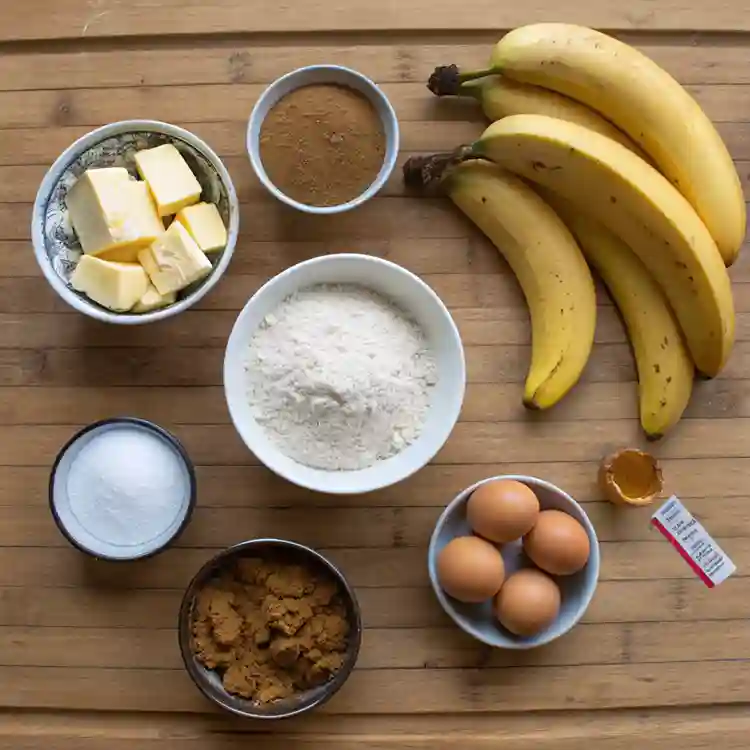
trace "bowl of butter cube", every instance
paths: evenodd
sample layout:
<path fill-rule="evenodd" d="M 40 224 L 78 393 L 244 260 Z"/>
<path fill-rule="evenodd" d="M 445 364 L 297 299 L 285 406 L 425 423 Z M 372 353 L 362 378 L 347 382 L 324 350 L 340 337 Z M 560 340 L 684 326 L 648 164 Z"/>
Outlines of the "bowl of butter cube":
<path fill-rule="evenodd" d="M 218 282 L 231 260 L 239 230 L 239 206 L 232 180 L 221 160 L 207 144 L 188 131 L 167 123 L 144 120 L 129 120 L 106 125 L 79 138 L 61 154 L 42 180 L 33 209 L 31 231 L 35 256 L 46 279 L 61 298 L 78 311 L 104 322 L 129 325 L 146 323 L 170 317 L 194 305 Z"/>

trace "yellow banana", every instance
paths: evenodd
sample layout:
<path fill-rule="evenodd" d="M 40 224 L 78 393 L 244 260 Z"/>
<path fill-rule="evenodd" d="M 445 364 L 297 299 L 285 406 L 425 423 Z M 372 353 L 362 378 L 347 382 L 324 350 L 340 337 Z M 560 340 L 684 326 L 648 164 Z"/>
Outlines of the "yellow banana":
<path fill-rule="evenodd" d="M 558 214 L 572 232 L 589 264 L 598 272 L 620 312 L 626 325 L 637 365 L 641 426 L 650 439 L 659 438 L 678 422 L 689 402 L 693 386 L 694 366 L 686 347 L 677 321 L 663 292 L 644 265 L 629 247 L 599 222 L 578 211 L 570 202 L 546 190 L 542 190 L 541 195 Z"/>
<path fill-rule="evenodd" d="M 512 30 L 497 43 L 491 56 L 490 69 L 518 81 L 543 87 L 566 95 L 596 110 L 626 133 L 648 153 L 659 169 L 691 203 L 711 233 L 727 266 L 735 260 L 745 236 L 746 226 L 746 208 L 740 181 L 727 148 L 712 123 L 694 99 L 674 78 L 641 52 L 605 34 L 581 26 L 546 22 Z"/>
<path fill-rule="evenodd" d="M 469 95 L 479 100 L 486 116 L 493 121 L 515 114 L 536 114 L 554 117 L 576 123 L 615 140 L 643 158 L 645 154 L 631 139 L 611 123 L 586 105 L 548 89 L 518 82 L 506 77 L 496 75 L 476 80 L 468 81 L 460 86 L 459 96 Z"/>
<path fill-rule="evenodd" d="M 488 162 L 475 160 L 460 164 L 449 172 L 443 183 L 448 196 L 493 242 L 509 263 L 521 286 L 529 308 L 532 327 L 532 356 L 523 397 L 524 405 L 530 408 L 545 409 L 557 403 L 579 379 L 589 357 L 593 341 L 596 317 L 596 301 L 592 276 L 580 251 L 569 231 L 555 213 L 530 187 L 513 175 Z"/>
<path fill-rule="evenodd" d="M 679 321 L 694 362 L 700 371 L 709 376 L 717 375 L 726 362 L 733 344 L 735 319 L 730 280 L 710 233 L 687 201 L 660 173 L 618 143 L 576 124 L 538 115 L 515 115 L 491 124 L 478 141 L 462 151 L 463 155 L 490 159 L 499 165 L 570 200 L 578 209 L 596 217 L 635 251 L 664 291 Z"/>

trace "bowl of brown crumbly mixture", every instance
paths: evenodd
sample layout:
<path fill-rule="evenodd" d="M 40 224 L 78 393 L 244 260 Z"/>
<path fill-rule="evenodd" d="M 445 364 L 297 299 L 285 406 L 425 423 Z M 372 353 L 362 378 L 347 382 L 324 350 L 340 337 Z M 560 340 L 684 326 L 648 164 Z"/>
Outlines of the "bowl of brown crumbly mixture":
<path fill-rule="evenodd" d="M 308 547 L 286 540 L 260 539 L 244 542 L 228 548 L 206 563 L 191 582 L 181 604 L 179 623 L 179 641 L 183 660 L 190 677 L 205 696 L 229 712 L 250 718 L 275 719 L 291 717 L 322 705 L 340 689 L 356 664 L 361 640 L 361 615 L 355 594 L 341 572 L 327 559 Z"/>
<path fill-rule="evenodd" d="M 328 215 L 351 210 L 375 196 L 386 183 L 395 166 L 399 149 L 399 127 L 395 112 L 384 92 L 377 84 L 357 71 L 338 65 L 310 65 L 291 71 L 273 82 L 259 97 L 249 119 L 246 142 L 251 164 L 259 180 L 274 197 L 299 211 L 320 215 Z"/>

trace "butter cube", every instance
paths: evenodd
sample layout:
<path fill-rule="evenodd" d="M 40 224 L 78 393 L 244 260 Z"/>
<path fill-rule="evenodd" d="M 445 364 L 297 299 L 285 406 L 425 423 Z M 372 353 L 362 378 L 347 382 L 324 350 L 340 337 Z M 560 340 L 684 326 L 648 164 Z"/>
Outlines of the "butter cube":
<path fill-rule="evenodd" d="M 177 148 L 171 144 L 166 144 L 154 148 L 140 151 L 135 154 L 136 166 L 141 176 L 147 183 L 157 205 L 157 210 L 160 216 L 175 214 L 181 209 L 198 201 L 201 193 L 201 186 Z"/>
<path fill-rule="evenodd" d="M 77 181 L 67 194 L 66 202 L 71 222 L 85 253 L 104 257 L 109 260 L 129 262 L 136 260 L 138 251 L 151 244 L 164 230 L 149 195 L 145 184 L 131 180 L 126 169 L 114 167 L 87 170 Z"/>
<path fill-rule="evenodd" d="M 107 261 L 88 255 L 83 255 L 73 273 L 71 279 L 72 288 L 85 294 L 94 301 L 111 310 L 121 312 L 128 311 L 141 299 L 148 289 L 149 281 L 144 269 L 139 264 Z"/>
<path fill-rule="evenodd" d="M 173 292 L 165 295 L 160 294 L 153 284 L 150 283 L 145 293 L 132 309 L 133 313 L 143 313 L 158 309 L 170 305 L 176 301 L 176 293 Z"/>
<path fill-rule="evenodd" d="M 215 204 L 202 202 L 183 208 L 174 219 L 184 225 L 204 253 L 220 250 L 227 245 L 227 231 Z"/>
<path fill-rule="evenodd" d="M 181 223 L 175 221 L 152 245 L 139 253 L 139 260 L 154 285 L 160 294 L 165 295 L 182 290 L 189 285 L 205 277 L 212 269 L 211 263 Z"/>

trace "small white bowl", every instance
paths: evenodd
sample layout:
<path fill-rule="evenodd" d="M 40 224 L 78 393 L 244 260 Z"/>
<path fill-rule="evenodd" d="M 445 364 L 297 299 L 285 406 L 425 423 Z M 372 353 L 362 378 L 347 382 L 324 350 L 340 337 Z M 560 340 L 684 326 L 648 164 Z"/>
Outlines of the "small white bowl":
<path fill-rule="evenodd" d="M 231 418 L 242 440 L 261 462 L 280 476 L 297 485 L 321 492 L 339 494 L 359 494 L 390 486 L 410 476 L 429 462 L 447 440 L 459 416 L 465 389 L 465 361 L 460 335 L 450 314 L 435 292 L 415 275 L 395 264 L 372 256 L 353 254 L 340 254 L 319 257 L 297 264 L 268 281 L 246 304 L 236 321 L 229 338 L 224 361 L 224 388 Z M 329 471 L 308 467 L 283 454 L 254 418 L 247 393 L 245 364 L 250 343 L 261 321 L 285 299 L 300 290 L 317 284 L 359 284 L 392 300 L 414 319 L 421 328 L 437 361 L 438 380 L 434 388 L 430 407 L 419 437 L 401 452 L 366 469 L 347 471 Z"/>
<path fill-rule="evenodd" d="M 359 206 L 379 192 L 394 169 L 399 149 L 399 131 L 398 122 L 394 109 L 381 89 L 369 78 L 349 68 L 335 65 L 313 65 L 291 71 L 275 81 L 265 90 L 257 101 L 250 116 L 247 133 L 247 149 L 253 168 L 261 182 L 271 194 L 284 203 L 303 212 L 321 215 L 341 213 Z M 261 128 L 268 113 L 281 98 L 299 88 L 314 84 L 335 84 L 348 87 L 366 96 L 380 116 L 386 137 L 386 151 L 383 164 L 373 183 L 359 196 L 345 203 L 333 206 L 312 206 L 297 201 L 286 195 L 273 184 L 263 166 L 259 153 Z"/>
<path fill-rule="evenodd" d="M 45 277 L 55 292 L 72 307 L 90 317 L 108 323 L 131 325 L 143 324 L 171 317 L 193 306 L 219 281 L 229 264 L 236 244 L 239 228 L 239 204 L 230 175 L 217 155 L 204 141 L 188 131 L 164 122 L 145 120 L 129 120 L 114 123 L 98 128 L 79 138 L 61 154 L 46 174 L 38 190 L 32 213 L 31 232 L 36 259 Z M 202 199 L 216 204 L 227 228 L 227 244 L 223 250 L 208 255 L 213 267 L 209 275 L 180 293 L 176 302 L 166 307 L 142 314 L 115 312 L 107 309 L 72 288 L 70 278 L 81 254 L 81 247 L 70 223 L 66 205 L 67 191 L 87 168 L 124 166 L 135 176 L 134 154 L 138 150 L 171 142 L 183 155 L 203 188 Z"/>
<path fill-rule="evenodd" d="M 438 600 L 445 611 L 461 629 L 478 640 L 493 647 L 518 650 L 529 649 L 548 644 L 566 633 L 576 625 L 587 609 L 594 595 L 598 580 L 600 564 L 599 544 L 594 527 L 581 505 L 561 489 L 546 481 L 526 475 L 505 475 L 487 478 L 462 491 L 444 510 L 437 522 L 428 548 L 428 566 L 431 583 Z M 468 604 L 457 601 L 444 592 L 438 581 L 436 563 L 440 551 L 454 538 L 473 534 L 466 516 L 466 505 L 469 497 L 480 485 L 501 479 L 516 480 L 529 486 L 537 495 L 542 510 L 557 509 L 566 512 L 582 524 L 588 535 L 590 543 L 590 555 L 585 567 L 574 575 L 553 577 L 561 589 L 562 599 L 561 608 L 557 618 L 549 627 L 532 637 L 522 638 L 507 631 L 498 623 L 493 613 L 491 600 L 480 604 Z M 522 541 L 518 540 L 501 546 L 507 577 L 519 569 L 525 567 L 535 567 L 526 558 L 522 548 Z"/>

